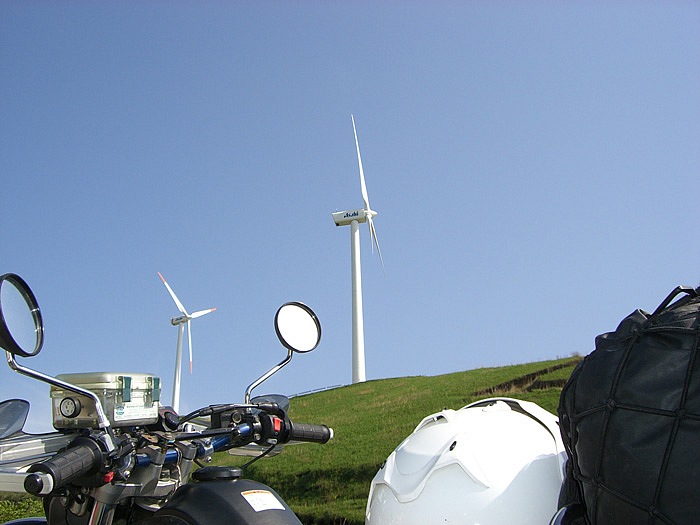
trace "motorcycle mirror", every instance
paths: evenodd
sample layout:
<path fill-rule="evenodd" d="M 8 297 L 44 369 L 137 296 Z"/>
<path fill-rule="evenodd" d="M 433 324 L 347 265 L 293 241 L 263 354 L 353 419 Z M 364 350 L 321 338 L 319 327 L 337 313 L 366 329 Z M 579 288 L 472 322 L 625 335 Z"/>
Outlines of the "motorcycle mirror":
<path fill-rule="evenodd" d="M 294 352 L 304 353 L 313 350 L 318 346 L 321 336 L 321 327 L 320 322 L 311 308 L 300 302 L 292 301 L 282 305 L 276 312 L 274 322 L 276 333 L 280 342 L 288 351 L 286 358 L 248 386 L 245 393 L 245 403 L 249 404 L 252 390 L 288 364 L 291 360 Z"/>
<path fill-rule="evenodd" d="M 276 331 L 278 338 L 284 347 L 291 351 L 302 353 L 308 352 L 316 348 L 320 342 L 321 334 L 321 328 L 320 323 L 313 310 L 304 304 L 299 302 L 288 302 L 281 306 L 276 313 L 274 322 Z"/>
<path fill-rule="evenodd" d="M 102 428 L 110 428 L 110 422 L 105 413 L 99 397 L 94 392 L 22 366 L 16 361 L 15 356 L 30 357 L 38 354 L 43 346 L 44 332 L 43 320 L 36 298 L 26 282 L 16 274 L 8 273 L 0 276 L 0 348 L 6 350 L 8 366 L 15 371 L 22 374 L 52 385 L 89 397 L 94 401 L 98 425 Z M 108 447 L 114 447 L 110 433 Z"/>
<path fill-rule="evenodd" d="M 0 347 L 16 356 L 30 357 L 38 354 L 43 346 L 44 327 L 40 310 L 36 298 L 26 282 L 16 274 L 8 273 L 0 276 Z"/>
<path fill-rule="evenodd" d="M 0 440 L 13 435 L 22 430 L 27 418 L 30 406 L 29 401 L 18 399 L 13 399 L 0 402 Z"/>

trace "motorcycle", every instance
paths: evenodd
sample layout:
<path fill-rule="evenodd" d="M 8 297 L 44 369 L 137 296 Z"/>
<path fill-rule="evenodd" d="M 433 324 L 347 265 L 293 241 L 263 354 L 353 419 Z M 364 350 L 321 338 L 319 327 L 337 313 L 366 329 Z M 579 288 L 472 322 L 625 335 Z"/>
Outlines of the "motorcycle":
<path fill-rule="evenodd" d="M 288 415 L 289 400 L 283 396 L 251 396 L 253 390 L 291 361 L 294 354 L 313 351 L 320 343 L 321 325 L 311 308 L 299 302 L 284 303 L 276 312 L 274 324 L 279 341 L 287 350 L 287 357 L 248 386 L 243 403 L 211 405 L 182 416 L 160 403 L 160 379 L 154 375 L 126 373 L 70 374 L 53 377 L 23 366 L 16 359 L 37 356 L 44 343 L 44 325 L 36 297 L 25 281 L 16 274 L 0 275 L 0 347 L 6 351 L 8 365 L 16 372 L 50 385 L 55 432 L 33 435 L 22 432 L 29 410 L 29 402 L 17 399 L 0 402 L 0 491 L 25 492 L 42 498 L 46 517 L 18 520 L 4 524 L 47 525 L 199 525 L 238 524 L 301 525 L 299 519 L 278 494 L 269 486 L 243 477 L 242 470 L 255 460 L 280 453 L 284 444 L 306 442 L 327 443 L 334 435 L 328 426 L 293 422 Z M 206 466 L 214 452 L 226 450 L 253 457 L 244 467 Z"/>

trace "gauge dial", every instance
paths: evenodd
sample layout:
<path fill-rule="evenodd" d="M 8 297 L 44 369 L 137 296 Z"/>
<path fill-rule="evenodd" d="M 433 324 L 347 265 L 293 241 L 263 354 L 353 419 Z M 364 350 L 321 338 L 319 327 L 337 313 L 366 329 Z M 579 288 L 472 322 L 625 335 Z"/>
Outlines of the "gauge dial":
<path fill-rule="evenodd" d="M 70 397 L 66 397 L 60 402 L 59 409 L 62 416 L 68 418 L 72 418 L 76 417 L 80 413 L 81 407 L 79 400 L 75 398 Z"/>

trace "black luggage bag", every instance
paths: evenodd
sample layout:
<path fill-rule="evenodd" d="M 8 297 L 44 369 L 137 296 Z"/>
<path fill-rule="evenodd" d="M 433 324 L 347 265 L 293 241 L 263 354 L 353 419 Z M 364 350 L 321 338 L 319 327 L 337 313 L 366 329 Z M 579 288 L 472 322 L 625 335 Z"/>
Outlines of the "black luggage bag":
<path fill-rule="evenodd" d="M 700 288 L 677 287 L 652 314 L 637 310 L 624 319 L 615 331 L 597 336 L 595 350 L 578 365 L 562 390 L 558 411 L 562 435 L 568 454 L 567 475 L 560 499 L 560 506 L 581 504 L 584 517 L 573 522 L 599 525 L 648 524 L 700 524 L 700 359 L 698 355 L 700 312 Z"/>

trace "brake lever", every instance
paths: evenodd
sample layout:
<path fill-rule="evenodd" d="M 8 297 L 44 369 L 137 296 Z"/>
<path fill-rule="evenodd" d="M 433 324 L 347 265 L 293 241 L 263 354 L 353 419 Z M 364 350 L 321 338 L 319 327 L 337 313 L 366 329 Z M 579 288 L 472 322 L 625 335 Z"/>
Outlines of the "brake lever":
<path fill-rule="evenodd" d="M 258 409 L 269 414 L 284 418 L 286 415 L 285 411 L 280 407 L 278 403 L 274 402 L 268 402 L 266 403 L 260 403 L 256 405 Z"/>

